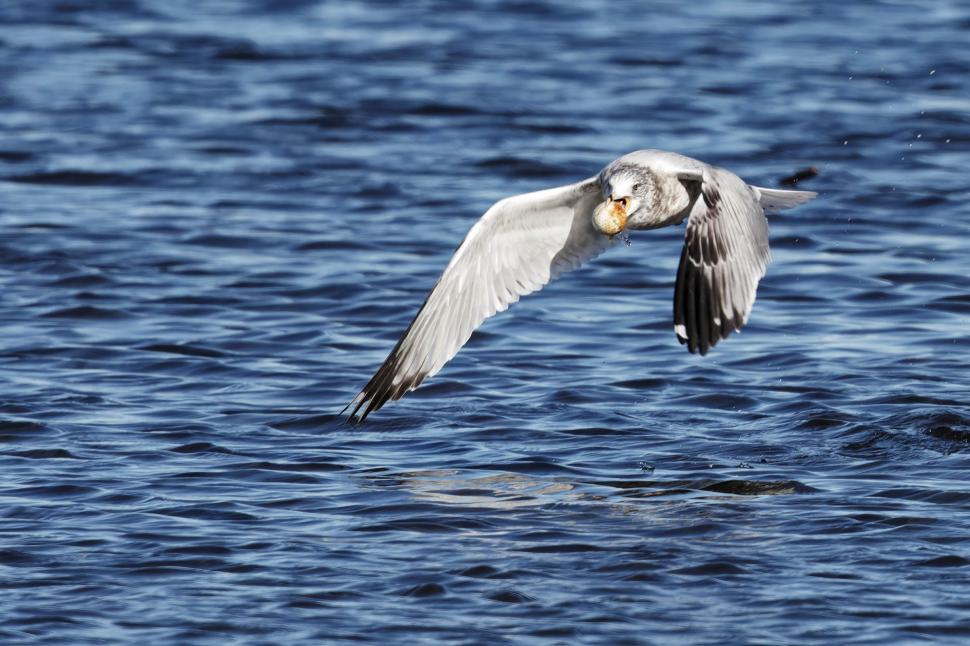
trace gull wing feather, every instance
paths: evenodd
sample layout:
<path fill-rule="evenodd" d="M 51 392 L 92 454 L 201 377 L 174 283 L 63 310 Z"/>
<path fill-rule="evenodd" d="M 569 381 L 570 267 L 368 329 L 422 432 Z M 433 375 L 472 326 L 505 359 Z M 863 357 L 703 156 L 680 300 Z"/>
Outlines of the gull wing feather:
<path fill-rule="evenodd" d="M 602 199 L 597 178 L 590 178 L 574 184 L 510 197 L 497 202 L 471 228 L 412 322 L 376 373 L 346 408 L 352 407 L 351 420 L 360 413 L 361 421 L 388 401 L 398 399 L 438 372 L 460 349 L 483 321 L 526 295 L 537 291 L 564 272 L 573 269 L 602 252 L 611 241 L 592 227 L 592 211 Z"/>
<path fill-rule="evenodd" d="M 701 199 L 696 200 L 689 215 L 676 281 L 673 309 L 675 333 L 682 344 L 686 343 L 689 351 L 703 355 L 720 340 L 727 337 L 733 331 L 739 331 L 746 322 L 756 298 L 757 287 L 771 259 L 765 210 L 772 212 L 797 205 L 814 197 L 815 193 L 800 191 L 785 191 L 752 187 L 729 171 L 700 163 L 700 173 L 696 167 L 684 175 L 682 179 L 701 182 Z"/>

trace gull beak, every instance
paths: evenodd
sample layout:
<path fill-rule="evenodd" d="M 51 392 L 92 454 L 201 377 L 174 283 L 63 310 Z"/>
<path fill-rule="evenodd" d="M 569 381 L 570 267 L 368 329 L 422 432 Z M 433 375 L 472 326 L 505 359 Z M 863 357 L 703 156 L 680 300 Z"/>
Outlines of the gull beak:
<path fill-rule="evenodd" d="M 593 213 L 593 223 L 595 228 L 601 233 L 612 236 L 622 231 L 626 225 L 628 214 L 628 209 L 631 199 L 629 198 L 622 198 L 614 199 L 612 196 L 597 206 Z"/>

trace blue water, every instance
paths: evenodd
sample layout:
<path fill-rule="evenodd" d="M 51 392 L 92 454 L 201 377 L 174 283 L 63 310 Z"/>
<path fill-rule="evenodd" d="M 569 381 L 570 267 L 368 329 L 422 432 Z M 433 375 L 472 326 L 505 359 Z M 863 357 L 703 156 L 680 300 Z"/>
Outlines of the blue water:
<path fill-rule="evenodd" d="M 0 643 L 316 644 L 321 642 L 571 644 L 861 644 L 963 642 L 970 637 L 970 189 L 970 5 L 958 2 L 590 2 L 561 5 L 535 1 L 300 3 L 135 0 L 40 2 L 13 0 L 0 10 Z M 384 359 L 472 222 L 497 198 L 586 178 L 622 153 L 647 147 L 675 150 L 728 168 L 762 186 L 810 165 L 821 173 L 800 185 L 821 195 L 804 207 L 771 218 L 773 259 L 748 326 L 702 358 L 687 353 L 671 331 L 671 298 L 683 227 L 644 233 L 490 321 L 436 378 L 359 426 L 346 426 L 338 413 Z"/>

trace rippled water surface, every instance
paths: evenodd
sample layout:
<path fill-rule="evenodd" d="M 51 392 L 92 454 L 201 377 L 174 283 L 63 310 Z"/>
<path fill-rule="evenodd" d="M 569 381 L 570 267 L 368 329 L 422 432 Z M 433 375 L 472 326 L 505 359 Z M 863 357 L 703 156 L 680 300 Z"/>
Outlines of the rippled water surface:
<path fill-rule="evenodd" d="M 961 643 L 970 636 L 970 255 L 970 92 L 970 6 L 961 2 L 583 3 L 297 3 L 134 0 L 42 2 L 14 0 L 0 6 L 0 638 L 3 643 L 316 643 L 345 640 L 410 643 Z M 337 413 L 383 360 L 472 222 L 499 197 L 587 178 L 623 152 L 646 147 L 676 150 L 733 170 L 763 186 L 810 165 L 821 173 L 800 185 L 821 193 L 811 204 L 771 218 L 774 258 L 748 326 L 703 358 L 687 354 L 671 330 L 671 297 L 683 228 L 646 232 L 485 324 L 453 362 L 421 389 L 354 427 Z"/>

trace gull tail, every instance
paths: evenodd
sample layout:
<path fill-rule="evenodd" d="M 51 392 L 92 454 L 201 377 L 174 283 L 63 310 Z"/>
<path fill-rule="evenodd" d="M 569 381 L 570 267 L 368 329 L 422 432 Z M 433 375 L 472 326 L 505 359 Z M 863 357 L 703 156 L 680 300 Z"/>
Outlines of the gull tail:
<path fill-rule="evenodd" d="M 776 213 L 782 210 L 790 208 L 806 202 L 817 196 L 817 192 L 773 189 L 751 186 L 759 196 L 760 202 L 766 213 Z"/>

